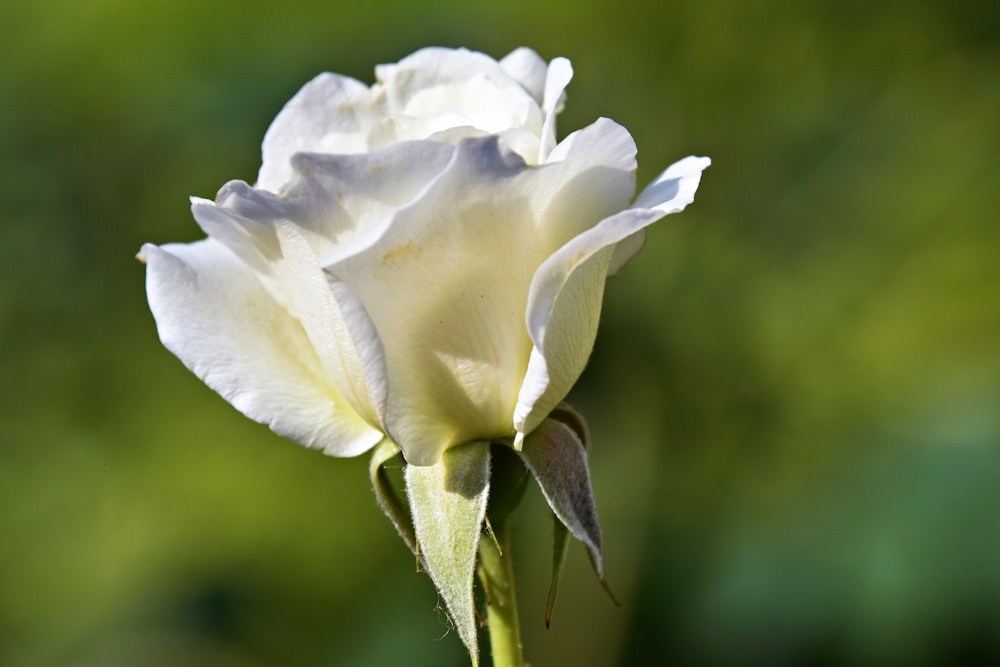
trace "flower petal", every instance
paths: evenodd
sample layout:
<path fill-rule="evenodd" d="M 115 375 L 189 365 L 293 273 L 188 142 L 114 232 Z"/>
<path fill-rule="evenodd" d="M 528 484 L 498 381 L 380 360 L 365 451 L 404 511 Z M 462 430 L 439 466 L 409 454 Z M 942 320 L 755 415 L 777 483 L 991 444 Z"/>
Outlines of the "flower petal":
<path fill-rule="evenodd" d="M 563 77 L 570 64 L 559 58 L 547 69 L 535 53 L 525 48 L 514 51 L 502 65 L 485 54 L 462 49 L 434 48 L 421 49 L 398 63 L 376 66 L 376 84 L 370 88 L 351 78 L 324 72 L 309 82 L 288 102 L 268 129 L 262 147 L 263 159 L 256 186 L 277 193 L 293 177 L 292 158 L 298 152 L 353 154 L 381 148 L 397 142 L 429 139 L 451 142 L 480 134 L 499 134 L 515 128 L 536 137 L 542 135 L 546 112 L 553 117 L 558 110 Z M 512 147 L 534 163 L 537 152 L 536 142 L 519 140 Z M 539 103 L 546 70 L 552 82 L 544 84 L 554 94 L 545 113 Z M 554 119 L 547 122 L 554 146 Z"/>
<path fill-rule="evenodd" d="M 640 193 L 634 204 L 634 208 L 646 208 L 660 211 L 667 214 L 681 211 L 693 201 L 699 184 L 702 172 L 711 165 L 711 159 L 706 157 L 689 156 L 669 166 Z"/>
<path fill-rule="evenodd" d="M 455 150 L 454 146 L 432 141 L 410 141 L 361 155 L 336 155 L 301 153 L 292 158 L 297 177 L 287 188 L 281 208 L 273 215 L 294 221 L 307 235 L 323 267 L 335 263 L 340 257 L 352 254 L 360 247 L 365 247 L 383 233 L 394 212 L 417 198 L 423 190 L 448 164 Z"/>
<path fill-rule="evenodd" d="M 385 425 L 411 464 L 432 465 L 445 448 L 467 442 L 514 435 L 510 419 L 530 343 L 521 323 L 530 276 L 511 271 L 509 262 L 526 256 L 525 262 L 541 262 L 522 241 L 531 238 L 535 215 L 525 192 L 527 168 L 515 154 L 503 151 L 495 137 L 461 142 L 449 165 L 412 205 L 399 209 L 381 239 L 326 268 L 329 273 L 349 286 L 367 307 L 389 358 L 406 361 L 389 365 L 391 387 Z"/>
<path fill-rule="evenodd" d="M 608 276 L 614 276 L 633 257 L 641 250 L 645 243 L 646 237 L 646 230 L 642 229 L 617 243 L 608 268 Z"/>
<path fill-rule="evenodd" d="M 578 134 L 583 139 L 569 144 L 559 162 L 531 168 L 494 137 L 461 141 L 448 166 L 410 205 L 400 208 L 379 238 L 326 267 L 329 273 L 349 286 L 367 308 L 389 359 L 405 359 L 407 363 L 389 364 L 391 391 L 384 424 L 411 464 L 434 464 L 443 449 L 469 441 L 513 437 L 512 417 L 531 348 L 523 320 L 533 273 L 557 249 L 605 216 L 625 206 L 633 191 L 631 141 L 624 129 L 604 119 Z"/>
<path fill-rule="evenodd" d="M 680 211 L 692 201 L 703 169 L 711 163 L 707 158 L 687 158 L 668 168 L 637 200 L 648 208 L 633 208 L 609 217 L 596 226 L 574 238 L 545 261 L 535 274 L 531 285 L 527 310 L 527 326 L 533 345 L 526 376 L 520 392 L 514 423 L 518 433 L 518 443 L 542 421 L 565 397 L 582 372 L 592 350 L 596 334 L 604 288 L 615 245 L 669 213 Z"/>
<path fill-rule="evenodd" d="M 659 208 L 665 206 L 669 207 L 668 213 L 679 211 L 692 201 L 699 182 L 688 176 L 700 173 L 711 164 L 710 158 L 702 157 L 688 157 L 670 166 L 642 192 L 635 203 L 634 207 Z M 645 240 L 645 230 L 641 230 L 618 243 L 609 266 L 609 275 L 614 275 L 643 247 Z M 681 184 L 686 188 L 685 193 L 679 190 Z"/>
<path fill-rule="evenodd" d="M 360 413 L 377 424 L 383 418 L 387 375 L 380 339 L 364 307 L 348 287 L 323 271 L 321 267 L 372 243 L 383 232 L 393 213 L 418 195 L 427 184 L 445 168 L 456 147 L 427 141 L 405 143 L 363 155 L 330 155 L 299 153 L 291 160 L 297 176 L 280 196 L 253 188 L 240 181 L 230 182 L 219 191 L 217 203 L 195 199 L 191 210 L 207 234 L 223 242 L 260 273 L 273 295 L 307 323 L 315 323 L 307 329 L 319 349 L 326 349 L 328 369 Z"/>
<path fill-rule="evenodd" d="M 548 68 L 547 63 L 532 49 L 525 47 L 519 47 L 501 59 L 499 63 L 505 72 L 520 83 L 536 101 L 540 106 L 543 101 L 546 77 Z"/>
<path fill-rule="evenodd" d="M 285 199 L 230 183 L 220 206 L 197 199 L 192 206 L 194 216 L 209 235 L 222 241 L 252 268 L 273 299 L 301 324 L 324 369 L 359 415 L 372 424 L 381 424 L 386 399 L 387 373 L 381 344 L 364 308 L 345 286 L 336 285 L 322 269 L 314 250 L 298 226 L 286 218 Z"/>
<path fill-rule="evenodd" d="M 547 162 L 555 163 L 573 159 L 590 165 L 604 165 L 632 173 L 637 169 L 636 157 L 637 149 L 634 141 L 627 129 L 610 119 L 602 117 L 586 127 L 573 132 L 561 141 L 550 153 Z"/>
<path fill-rule="evenodd" d="M 478 663 L 477 628 L 473 595 L 473 577 L 481 528 L 486 511 L 490 485 L 490 445 L 485 442 L 476 442 L 448 450 L 436 464 L 428 466 L 407 465 L 405 472 L 407 493 L 420 550 L 429 573 L 445 604 L 459 634 L 468 649 L 474 665 Z"/>
<path fill-rule="evenodd" d="M 269 425 L 276 433 L 333 456 L 355 456 L 373 447 L 384 436 L 360 417 L 323 370 L 318 354 L 301 324 L 275 301 L 253 272 L 220 243 L 208 240 L 192 244 L 144 245 L 141 256 L 147 264 L 147 294 L 161 340 L 194 373 L 247 417 Z"/>
<path fill-rule="evenodd" d="M 372 100 L 368 86 L 349 77 L 324 72 L 308 82 L 281 110 L 266 132 L 262 146 L 262 165 L 258 174 L 257 187 L 276 192 L 292 176 L 291 157 L 298 152 L 356 153 L 368 150 L 366 135 L 382 115 L 377 103 Z"/>
<path fill-rule="evenodd" d="M 541 135 L 541 142 L 538 163 L 544 163 L 548 159 L 549 154 L 556 145 L 556 131 L 555 127 L 556 117 L 561 109 L 564 98 L 564 90 L 572 78 L 573 70 L 569 60 L 561 57 L 553 59 L 548 68 L 545 83 L 543 103 L 544 123 Z"/>
<path fill-rule="evenodd" d="M 490 134 L 497 133 L 512 127 L 522 127 L 538 133 L 542 125 L 542 114 L 535 99 L 493 59 L 484 54 L 467 50 L 432 47 L 418 51 L 395 64 L 378 66 L 376 70 L 377 84 L 386 96 L 390 113 L 429 119 L 444 115 L 451 117 L 450 125 L 469 125 Z M 468 122 L 455 122 L 454 117 L 461 117 Z"/>
<path fill-rule="evenodd" d="M 571 134 L 553 150 L 541 173 L 545 173 L 544 188 L 546 205 L 533 243 L 540 243 L 547 251 L 546 257 L 576 236 L 592 227 L 604 218 L 627 207 L 635 192 L 636 146 L 631 136 L 624 127 L 606 118 L 600 118 L 589 126 Z"/>

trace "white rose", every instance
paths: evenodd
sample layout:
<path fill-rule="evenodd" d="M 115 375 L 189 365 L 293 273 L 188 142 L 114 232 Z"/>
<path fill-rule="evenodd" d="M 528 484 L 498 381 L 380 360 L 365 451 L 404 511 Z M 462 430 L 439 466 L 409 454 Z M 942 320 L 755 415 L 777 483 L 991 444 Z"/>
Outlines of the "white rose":
<path fill-rule="evenodd" d="M 432 465 L 447 448 L 482 439 L 520 442 L 563 400 L 585 366 L 595 338 L 606 278 L 640 248 L 644 227 L 691 202 L 708 158 L 689 157 L 671 166 L 633 201 L 636 147 L 627 130 L 604 118 L 555 144 L 555 117 L 573 70 L 564 58 L 545 64 L 534 52 L 521 48 L 500 61 L 469 51 L 431 48 L 375 70 L 378 82 L 370 87 L 339 75 L 323 74 L 307 84 L 282 110 L 266 134 L 257 186 L 234 180 L 222 187 L 215 201 L 193 199 L 193 215 L 209 238 L 192 244 L 144 245 L 148 298 L 162 342 L 193 372 L 247 416 L 300 443 L 339 457 L 364 453 L 388 435 L 413 465 Z"/>

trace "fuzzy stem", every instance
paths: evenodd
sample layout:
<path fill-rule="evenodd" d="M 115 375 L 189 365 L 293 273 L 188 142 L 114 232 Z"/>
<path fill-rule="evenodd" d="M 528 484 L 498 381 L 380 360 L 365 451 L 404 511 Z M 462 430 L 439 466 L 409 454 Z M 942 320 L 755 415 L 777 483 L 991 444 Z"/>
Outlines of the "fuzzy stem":
<path fill-rule="evenodd" d="M 493 662 L 493 667 L 524 667 L 524 662 L 517 609 L 512 561 L 510 549 L 510 531 L 505 521 L 503 526 L 497 526 L 496 536 L 503 553 L 498 551 L 496 545 L 489 539 L 481 539 L 479 548 L 480 564 L 480 576 L 486 590 L 487 604 L 487 618 Z"/>

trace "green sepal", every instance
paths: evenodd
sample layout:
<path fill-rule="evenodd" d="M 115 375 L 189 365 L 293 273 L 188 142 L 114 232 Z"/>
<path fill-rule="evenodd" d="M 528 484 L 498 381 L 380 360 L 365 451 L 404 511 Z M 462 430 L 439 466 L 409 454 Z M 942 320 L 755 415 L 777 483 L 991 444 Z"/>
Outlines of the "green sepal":
<path fill-rule="evenodd" d="M 568 551 L 569 541 L 569 531 L 553 512 L 553 540 L 552 571 L 545 612 L 545 619 L 546 627 L 550 628 L 560 582 Z M 589 428 L 582 415 L 567 403 L 563 402 L 550 413 L 549 418 L 561 422 L 575 432 L 585 450 L 589 448 L 590 440 Z"/>
<path fill-rule="evenodd" d="M 576 429 L 557 419 L 547 418 L 525 438 L 520 454 L 526 466 L 538 483 L 545 498 L 554 514 L 570 533 L 587 547 L 592 565 L 603 586 L 605 575 L 601 532 L 590 480 L 585 449 Z"/>
<path fill-rule="evenodd" d="M 545 622 L 546 628 L 550 627 L 558 592 L 559 584 L 568 551 L 569 537 L 569 531 L 553 512 L 553 540 L 552 571 L 545 612 Z"/>
<path fill-rule="evenodd" d="M 550 413 L 549 418 L 559 421 L 575 432 L 585 450 L 589 449 L 590 443 L 590 431 L 585 419 L 577 410 L 567 403 L 563 401 Z M 599 577 L 599 582 L 603 590 L 608 597 L 619 608 L 621 604 L 612 591 L 605 577 Z M 564 543 L 563 547 L 564 552 L 568 545 L 566 541 L 565 526 L 562 536 L 557 532 L 554 536 L 554 547 L 558 545 L 560 540 Z M 592 566 L 596 569 L 592 552 L 588 552 Z M 550 597 L 556 595 L 550 586 Z M 553 582 L 556 589 L 559 582 Z M 555 523 L 559 524 L 558 516 Z M 554 598 L 551 603 L 554 607 Z"/>
<path fill-rule="evenodd" d="M 427 570 L 445 604 L 456 630 L 469 652 L 473 665 L 478 666 L 478 645 L 476 616 L 473 593 L 473 578 L 476 565 L 476 555 L 488 500 L 490 484 L 490 447 L 488 442 L 475 442 L 446 450 L 437 464 L 430 466 L 407 465 L 404 476 L 417 542 Z"/>
<path fill-rule="evenodd" d="M 389 439 L 385 437 L 374 449 L 369 464 L 369 470 L 374 492 L 378 503 L 381 508 L 411 551 L 419 558 L 419 551 L 410 511 L 405 502 L 397 493 L 395 488 L 390 479 L 386 466 L 389 461 L 398 458 L 398 464 L 402 469 L 403 461 L 399 447 Z"/>
<path fill-rule="evenodd" d="M 572 430 L 576 434 L 585 450 L 590 448 L 590 431 L 585 419 L 580 413 L 567 402 L 562 402 L 547 416 L 551 419 L 561 422 Z"/>

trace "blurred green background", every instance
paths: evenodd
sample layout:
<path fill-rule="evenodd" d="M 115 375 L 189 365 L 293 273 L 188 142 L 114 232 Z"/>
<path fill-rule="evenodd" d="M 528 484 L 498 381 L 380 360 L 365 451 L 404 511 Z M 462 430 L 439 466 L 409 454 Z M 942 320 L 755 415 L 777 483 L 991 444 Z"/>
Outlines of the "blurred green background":
<path fill-rule="evenodd" d="M 429 582 L 373 502 L 364 460 L 334 460 L 292 445 L 239 415 L 160 346 L 145 302 L 143 267 L 132 258 L 142 242 L 190 241 L 202 236 L 188 212 L 188 195 L 211 196 L 229 178 L 255 179 L 263 131 L 284 102 L 315 73 L 330 69 L 371 82 L 375 63 L 392 62 L 424 45 L 465 45 L 499 57 L 521 44 L 575 63 L 562 134 L 606 114 L 632 130 L 640 149 L 640 185 L 684 154 L 713 156 L 694 207 L 655 226 L 643 253 L 609 285 L 603 327 L 592 362 L 573 397 L 595 431 L 591 462 L 618 609 L 604 598 L 578 545 L 573 548 L 552 630 L 542 624 L 548 570 L 548 520 L 537 492 L 519 510 L 516 557 L 528 657 L 534 665 L 1000 664 L 1000 30 L 1000 4 L 984 2 L 738 1 L 631 3 L 616 0 L 387 2 L 10 0 L 0 5 L 0 425 L 0 664 L 17 666 L 218 665 L 463 665 L 466 659 Z"/>

